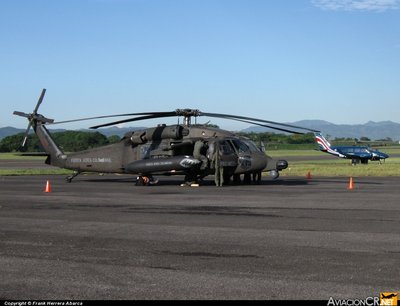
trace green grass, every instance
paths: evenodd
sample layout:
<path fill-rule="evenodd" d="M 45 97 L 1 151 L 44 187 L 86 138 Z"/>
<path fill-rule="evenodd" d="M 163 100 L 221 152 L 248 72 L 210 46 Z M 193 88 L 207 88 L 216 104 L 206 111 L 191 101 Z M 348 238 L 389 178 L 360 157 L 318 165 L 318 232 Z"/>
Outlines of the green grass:
<path fill-rule="evenodd" d="M 26 156 L 20 155 L 23 153 L 0 153 L 0 160 L 43 160 L 43 161 L 47 158 L 44 156 Z"/>
<path fill-rule="evenodd" d="M 12 176 L 33 175 L 69 175 L 73 173 L 73 171 L 71 170 L 63 169 L 59 168 L 39 169 L 27 168 L 29 169 L 12 169 L 6 168 L 8 169 L 0 169 L 0 176 Z"/>
<path fill-rule="evenodd" d="M 296 156 L 306 157 L 319 156 L 327 154 L 317 150 L 267 150 L 266 153 L 268 155 L 275 158 L 279 158 L 285 156 L 285 157 Z"/>
<path fill-rule="evenodd" d="M 267 150 L 266 153 L 271 156 L 273 157 L 286 156 L 305 156 L 303 157 L 312 156 L 323 156 L 328 154 L 320 151 L 314 146 L 312 149 L 287 149 L 271 150 Z M 400 155 L 400 146 L 388 146 L 384 147 L 375 148 L 389 155 L 398 154 Z"/>
<path fill-rule="evenodd" d="M 293 161 L 289 162 L 289 167 L 281 172 L 281 176 L 301 176 L 306 177 L 309 171 L 312 176 L 352 176 L 356 177 L 371 176 L 400 176 L 400 158 L 396 157 L 390 157 L 380 165 L 379 162 L 369 162 L 367 165 L 359 164 L 355 166 L 351 165 L 351 160 L 338 158 L 334 159 L 330 158 L 326 160 L 306 160 L 307 157 L 328 156 L 327 154 L 317 150 L 271 150 L 266 153 L 274 158 L 287 157 L 304 157 L 305 161 Z M 396 154 L 400 155 L 400 146 L 386 146 L 378 149 L 390 155 Z"/>
<path fill-rule="evenodd" d="M 44 168 L 0 168 L 0 176 L 7 176 L 30 175 L 48 175 L 57 174 L 68 175 L 72 173 L 73 171 L 65 169 L 55 168 L 49 167 L 48 169 Z M 0 160 L 13 160 L 30 161 L 28 160 L 37 161 L 43 161 L 43 165 L 46 158 L 45 156 L 21 156 L 20 153 L 0 153 Z"/>
<path fill-rule="evenodd" d="M 362 164 L 354 165 L 356 166 L 351 165 L 351 160 L 339 159 L 336 160 L 318 161 L 308 161 L 290 162 L 289 167 L 281 172 L 281 176 L 301 176 L 306 177 L 309 171 L 312 176 L 351 176 L 355 177 L 378 176 L 400 176 L 400 158 L 390 158 L 380 165 L 379 162 L 370 162 L 366 165 Z"/>

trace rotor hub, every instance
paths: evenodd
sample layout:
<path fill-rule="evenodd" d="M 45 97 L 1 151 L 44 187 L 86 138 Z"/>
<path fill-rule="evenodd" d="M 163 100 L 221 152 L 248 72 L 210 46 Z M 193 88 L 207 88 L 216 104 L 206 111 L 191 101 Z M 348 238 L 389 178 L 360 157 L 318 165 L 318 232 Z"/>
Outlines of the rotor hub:
<path fill-rule="evenodd" d="M 189 117 L 196 116 L 194 117 L 200 116 L 201 112 L 197 109 L 176 109 L 176 114 L 179 116 Z"/>
<path fill-rule="evenodd" d="M 191 124 L 191 117 L 197 117 L 201 115 L 201 112 L 197 109 L 176 109 L 176 114 L 179 116 L 183 116 L 184 118 L 184 125 L 186 126 L 190 126 Z"/>

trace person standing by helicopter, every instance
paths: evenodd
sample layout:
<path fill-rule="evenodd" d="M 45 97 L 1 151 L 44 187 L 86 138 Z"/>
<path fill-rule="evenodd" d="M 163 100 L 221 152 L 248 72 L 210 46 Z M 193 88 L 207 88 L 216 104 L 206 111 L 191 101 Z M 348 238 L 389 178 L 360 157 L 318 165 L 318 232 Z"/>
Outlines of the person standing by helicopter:
<path fill-rule="evenodd" d="M 200 170 L 204 170 L 207 168 L 208 164 L 208 160 L 206 156 L 206 153 L 208 148 L 207 143 L 202 139 L 200 139 L 195 142 L 194 147 L 193 153 L 193 157 L 201 161 Z"/>
<path fill-rule="evenodd" d="M 213 142 L 213 147 L 210 151 L 211 159 L 211 168 L 215 169 L 214 179 L 216 187 L 217 186 L 223 186 L 224 182 L 224 169 L 222 165 L 221 164 L 221 153 L 220 146 L 218 141 Z"/>

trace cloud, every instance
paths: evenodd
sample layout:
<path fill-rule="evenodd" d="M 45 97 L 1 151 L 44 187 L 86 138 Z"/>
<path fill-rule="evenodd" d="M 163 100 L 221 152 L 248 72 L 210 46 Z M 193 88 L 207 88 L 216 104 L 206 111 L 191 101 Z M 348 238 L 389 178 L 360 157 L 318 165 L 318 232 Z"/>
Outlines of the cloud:
<path fill-rule="evenodd" d="M 394 9 L 398 9 L 400 6 L 400 0 L 310 0 L 314 5 L 322 9 L 327 10 L 333 10 L 337 11 L 341 10 L 348 11 L 370 11 L 381 12 Z"/>

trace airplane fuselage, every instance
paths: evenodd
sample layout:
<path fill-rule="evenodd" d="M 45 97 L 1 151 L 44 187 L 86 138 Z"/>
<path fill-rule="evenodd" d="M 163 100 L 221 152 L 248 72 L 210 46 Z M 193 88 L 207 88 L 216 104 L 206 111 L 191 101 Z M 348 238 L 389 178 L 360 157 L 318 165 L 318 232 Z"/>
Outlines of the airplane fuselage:
<path fill-rule="evenodd" d="M 331 153 L 331 154 L 340 156 L 341 157 L 349 159 L 354 159 L 354 158 L 362 160 L 372 160 L 372 161 L 389 158 L 388 157 L 388 155 L 384 153 L 377 150 L 373 150 L 367 147 L 351 146 L 333 146 L 332 145 L 331 150 L 338 154 Z"/>
<path fill-rule="evenodd" d="M 373 161 L 377 161 L 384 160 L 390 156 L 384 153 L 377 150 L 374 150 L 368 147 L 356 146 L 333 146 L 319 133 L 315 133 L 315 139 L 321 151 L 342 158 L 351 159 L 353 164 L 361 161 L 361 163 L 368 163 L 369 160 Z"/>

